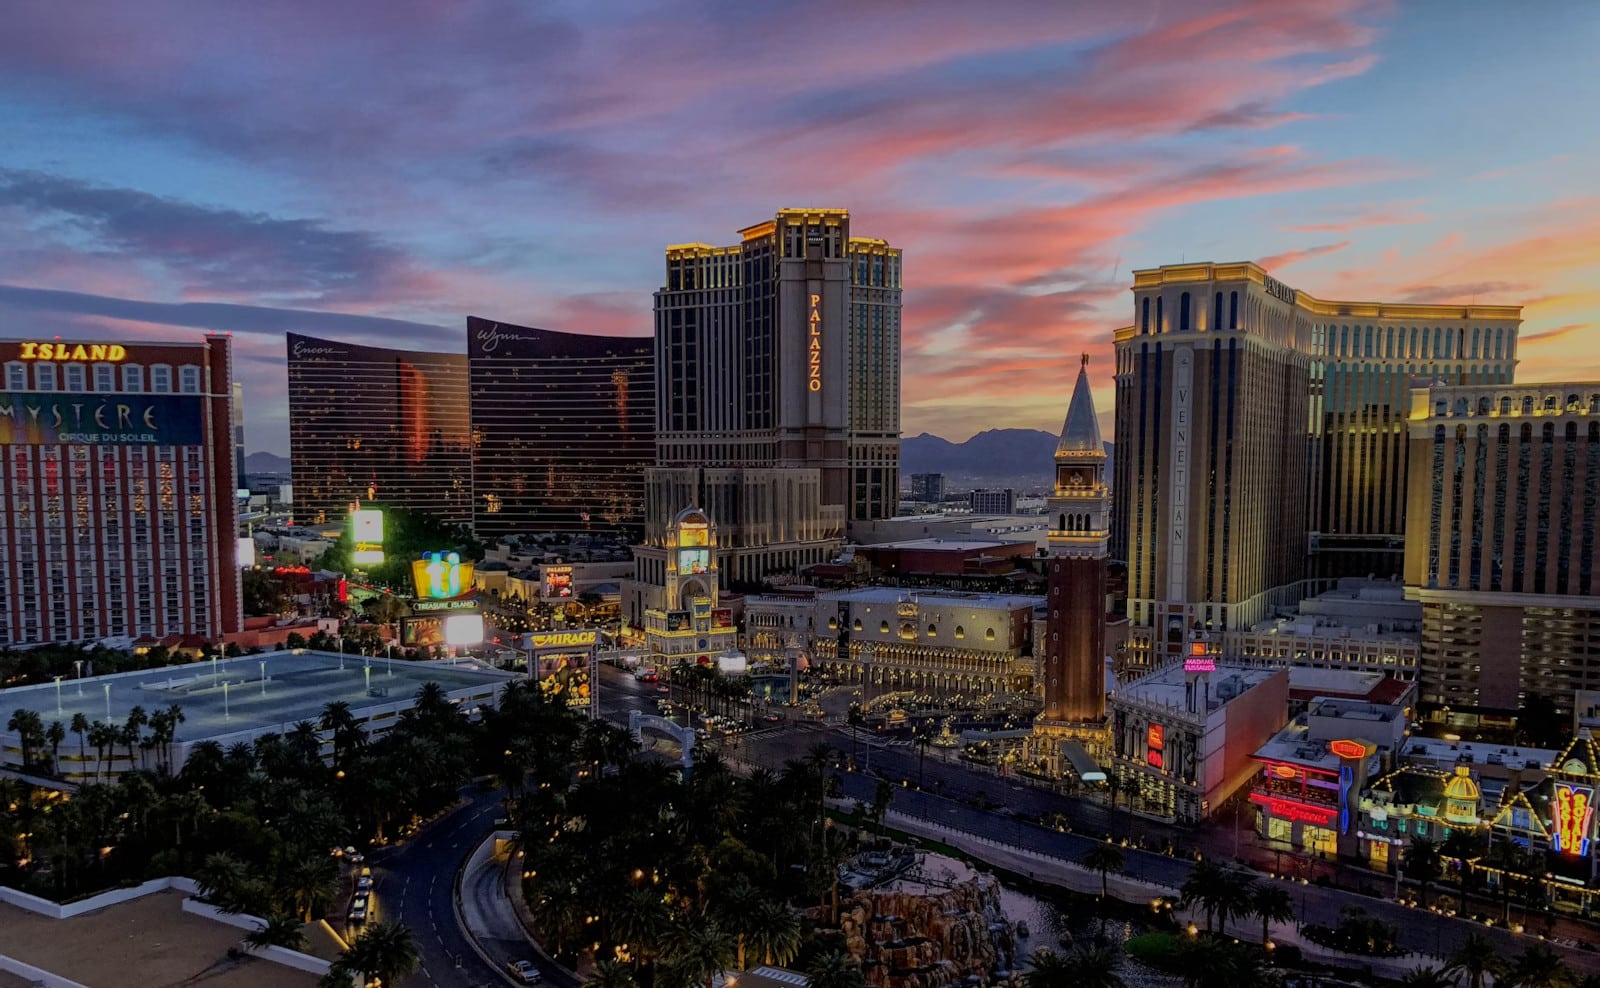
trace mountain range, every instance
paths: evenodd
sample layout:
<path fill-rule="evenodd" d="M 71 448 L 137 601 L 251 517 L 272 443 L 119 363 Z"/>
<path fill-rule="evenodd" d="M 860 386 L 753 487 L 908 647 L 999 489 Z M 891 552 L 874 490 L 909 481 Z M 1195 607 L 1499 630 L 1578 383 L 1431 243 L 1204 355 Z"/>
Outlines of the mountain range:
<path fill-rule="evenodd" d="M 1050 432 L 1027 429 L 995 429 L 978 433 L 962 443 L 954 443 L 926 432 L 901 441 L 901 475 L 907 481 L 915 473 L 940 473 L 945 475 L 947 487 L 954 489 L 969 487 L 1011 487 L 1023 490 L 1048 487 L 1053 480 L 1053 457 L 1058 437 Z M 253 475 L 287 475 L 290 470 L 289 458 L 258 450 L 248 454 L 245 460 L 246 473 Z M 1113 444 L 1105 443 L 1108 456 L 1112 454 Z"/>

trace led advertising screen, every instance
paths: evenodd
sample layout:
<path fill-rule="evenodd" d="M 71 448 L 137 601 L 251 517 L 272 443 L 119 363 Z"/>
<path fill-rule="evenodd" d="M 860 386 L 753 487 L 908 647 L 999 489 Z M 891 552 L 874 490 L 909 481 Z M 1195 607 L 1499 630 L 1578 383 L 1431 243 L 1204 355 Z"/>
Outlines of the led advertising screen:
<path fill-rule="evenodd" d="M 472 613 L 470 614 L 453 614 L 443 618 L 443 636 L 446 644 L 453 647 L 462 647 L 483 643 L 485 627 L 482 614 Z"/>
<path fill-rule="evenodd" d="M 359 565 L 381 564 L 385 558 L 383 550 L 383 512 L 379 509 L 356 509 L 351 512 L 352 554 L 352 562 Z"/>
<path fill-rule="evenodd" d="M 1147 730 L 1147 762 L 1150 766 L 1160 768 L 1164 766 L 1164 726 L 1159 724 L 1149 724 Z"/>
<path fill-rule="evenodd" d="M 65 444 L 88 445 L 198 445 L 204 443 L 204 399 L 191 395 L 117 393 L 104 397 L 81 394 L 0 393 L 0 445 L 44 445 Z"/>
<path fill-rule="evenodd" d="M 445 645 L 444 616 L 406 617 L 402 623 L 401 643 L 408 647 L 432 647 Z"/>
<path fill-rule="evenodd" d="M 569 566 L 549 566 L 544 569 L 545 579 L 545 589 L 544 596 L 548 598 L 564 598 L 572 596 L 572 584 L 573 568 Z"/>
<path fill-rule="evenodd" d="M 589 653 L 585 651 L 567 653 L 550 653 L 538 654 L 536 658 L 538 680 L 542 689 L 547 695 L 564 700 L 568 706 L 577 707 L 587 706 L 590 698 L 589 665 Z"/>
<path fill-rule="evenodd" d="M 463 560 L 457 552 L 433 551 L 412 562 L 413 578 L 417 598 L 427 600 L 442 600 L 460 596 L 473 590 L 474 563 Z"/>
<path fill-rule="evenodd" d="M 679 545 L 686 547 L 704 547 L 709 545 L 709 527 L 702 523 L 685 522 L 680 527 L 679 536 Z"/>
<path fill-rule="evenodd" d="M 710 557 L 709 549 L 701 548 L 686 548 L 678 550 L 678 571 L 679 575 L 698 574 L 704 574 L 709 572 Z"/>

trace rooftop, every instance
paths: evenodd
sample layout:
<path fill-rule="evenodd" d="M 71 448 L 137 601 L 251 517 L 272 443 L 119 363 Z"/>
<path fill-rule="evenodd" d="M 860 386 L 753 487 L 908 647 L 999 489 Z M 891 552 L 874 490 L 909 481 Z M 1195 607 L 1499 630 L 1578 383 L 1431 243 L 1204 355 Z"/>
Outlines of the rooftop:
<path fill-rule="evenodd" d="M 1317 737 L 1310 729 L 1310 718 L 1337 718 L 1343 721 L 1364 721 L 1370 724 L 1386 724 L 1404 716 L 1400 707 L 1346 699 L 1324 699 L 1313 704 L 1304 715 L 1298 717 L 1256 751 L 1255 758 L 1276 762 L 1285 762 L 1336 773 L 1341 759 L 1329 750 L 1329 742 L 1340 738 Z M 1378 745 L 1377 756 L 1385 749 L 1373 736 L 1380 732 L 1356 730 L 1351 731 Z"/>
<path fill-rule="evenodd" d="M 1402 751 L 1406 759 L 1416 761 L 1432 761 L 1442 763 L 1469 762 L 1475 765 L 1504 765 L 1512 767 L 1549 768 L 1562 753 L 1554 750 L 1457 741 L 1413 736 Z"/>
<path fill-rule="evenodd" d="M 1289 668 L 1289 689 L 1295 698 L 1314 698 L 1318 696 L 1340 696 L 1360 699 L 1373 704 L 1395 704 L 1413 691 L 1413 684 L 1376 672 L 1348 669 L 1336 669 L 1294 666 Z"/>
<path fill-rule="evenodd" d="M 1186 706 L 1187 675 L 1182 664 L 1171 664 L 1120 687 L 1113 695 L 1113 699 L 1173 708 L 1181 710 Z M 1286 671 L 1282 669 L 1220 665 L 1208 675 L 1209 689 L 1208 711 L 1215 711 L 1257 686 Z"/>
<path fill-rule="evenodd" d="M 1042 602 L 1042 598 L 1030 595 L 985 593 L 939 590 L 910 590 L 894 587 L 868 587 L 852 590 L 831 592 L 820 595 L 821 599 L 880 604 L 895 604 L 904 599 L 921 604 L 944 606 L 967 604 L 978 607 L 1007 609 L 1034 608 Z"/>
<path fill-rule="evenodd" d="M 890 549 L 924 551 L 965 552 L 970 553 L 1021 545 L 1032 546 L 1032 542 L 1010 542 L 998 540 L 974 540 L 931 538 L 926 538 L 875 544 L 861 548 L 875 550 Z"/>
<path fill-rule="evenodd" d="M 0 709 L 11 711 L 21 708 L 37 711 L 47 724 L 56 719 L 66 724 L 80 711 L 92 721 L 107 719 L 121 724 L 135 705 L 150 712 L 176 703 L 186 718 L 176 729 L 176 742 L 193 742 L 240 732 L 289 729 L 299 720 L 315 720 L 328 702 L 346 701 L 359 718 L 363 711 L 411 698 L 425 682 L 438 682 L 447 692 L 506 681 L 515 675 L 437 661 L 388 661 L 382 656 L 371 659 L 370 686 L 388 695 L 370 696 L 365 657 L 351 654 L 341 658 L 337 653 L 280 651 L 265 654 L 63 681 L 58 687 L 54 683 L 0 690 Z"/>

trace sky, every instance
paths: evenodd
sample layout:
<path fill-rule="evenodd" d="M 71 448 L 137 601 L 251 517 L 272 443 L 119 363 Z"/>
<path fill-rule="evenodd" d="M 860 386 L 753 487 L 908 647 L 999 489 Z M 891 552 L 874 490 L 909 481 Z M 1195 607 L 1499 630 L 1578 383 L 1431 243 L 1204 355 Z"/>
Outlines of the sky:
<path fill-rule="evenodd" d="M 647 336 L 669 242 L 736 243 L 736 231 L 789 206 L 845 206 L 855 235 L 882 237 L 904 250 L 903 430 L 961 440 L 991 427 L 1058 428 L 1084 351 L 1109 433 L 1112 330 L 1132 321 L 1131 270 L 1178 262 L 1259 260 L 1283 281 L 1323 298 L 1525 305 L 1519 380 L 1600 379 L 1600 71 L 1600 3 L 1340 0 L 867 0 L 635 2 L 631 0 L 283 0 L 248 2 L 10 0 L 0 36 L 0 338 L 187 339 L 206 329 L 233 333 L 250 450 L 288 452 L 283 333 L 293 331 L 379 345 L 463 350 L 467 314 L 570 332 Z"/>

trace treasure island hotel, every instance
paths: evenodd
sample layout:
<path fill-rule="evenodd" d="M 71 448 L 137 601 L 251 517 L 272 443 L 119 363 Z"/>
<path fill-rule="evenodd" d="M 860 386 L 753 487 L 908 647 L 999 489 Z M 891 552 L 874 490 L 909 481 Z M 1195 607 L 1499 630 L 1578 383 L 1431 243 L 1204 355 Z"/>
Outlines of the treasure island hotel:
<path fill-rule="evenodd" d="M 1115 506 L 1111 553 L 1129 564 L 1130 665 L 1161 665 L 1175 657 L 1187 630 L 1197 626 L 1213 633 L 1247 628 L 1315 591 L 1319 581 L 1349 575 L 1399 577 L 1404 559 L 1407 517 L 1410 392 L 1415 382 L 1484 386 L 1512 381 L 1520 308 L 1324 301 L 1277 281 L 1254 263 L 1170 265 L 1134 273 L 1134 324 L 1117 331 Z"/>
<path fill-rule="evenodd" d="M 740 231 L 740 243 L 724 247 L 692 242 L 665 248 L 665 284 L 655 295 L 655 349 L 658 402 L 655 466 L 648 472 L 646 545 L 636 551 L 639 584 L 659 590 L 668 580 L 669 554 L 664 543 L 672 520 L 690 505 L 702 509 L 719 530 L 719 577 L 726 584 L 747 583 L 833 558 L 851 521 L 891 517 L 898 506 L 901 278 L 901 252 L 880 239 L 853 236 L 847 209 L 792 208 Z M 648 590 L 624 603 L 627 610 L 653 606 Z"/>
<path fill-rule="evenodd" d="M 291 460 L 298 517 L 311 524 L 340 524 L 352 506 L 364 503 L 410 510 L 471 526 L 479 539 L 538 533 L 603 533 L 634 538 L 643 528 L 643 470 L 654 455 L 654 381 L 650 339 L 554 332 L 468 317 L 466 354 L 390 350 L 290 334 L 288 341 Z"/>
<path fill-rule="evenodd" d="M 241 628 L 241 610 L 235 527 L 235 429 L 230 340 L 226 335 L 207 335 L 199 342 L 132 342 L 0 341 L 5 384 L 0 408 L 0 648 L 54 642 L 218 637 Z"/>

